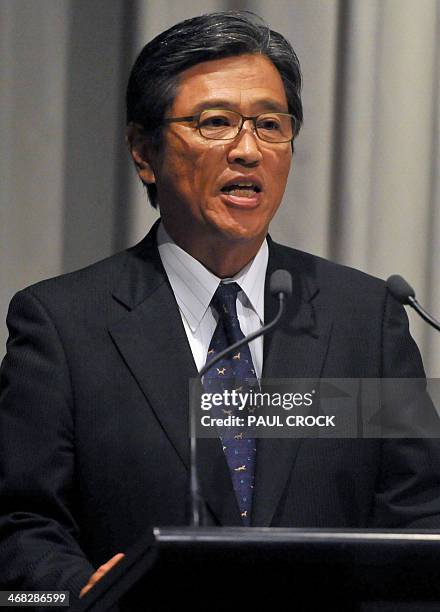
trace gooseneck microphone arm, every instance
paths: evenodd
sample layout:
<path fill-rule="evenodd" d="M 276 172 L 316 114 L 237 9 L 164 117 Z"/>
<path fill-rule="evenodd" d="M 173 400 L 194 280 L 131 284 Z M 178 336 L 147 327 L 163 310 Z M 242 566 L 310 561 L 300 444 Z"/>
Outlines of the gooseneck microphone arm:
<path fill-rule="evenodd" d="M 253 340 L 270 331 L 277 326 L 284 312 L 287 299 L 292 294 L 292 278 L 289 272 L 285 270 L 277 270 L 270 276 L 270 291 L 271 295 L 278 298 L 279 302 L 279 309 L 274 319 L 266 325 L 223 350 L 207 363 L 200 371 L 198 377 L 200 383 L 207 371 L 227 355 Z M 191 412 L 190 425 L 190 481 L 191 503 L 191 527 L 200 527 L 200 506 L 201 498 L 197 468 L 197 432 L 194 402 L 192 402 L 190 408 Z"/>
<path fill-rule="evenodd" d="M 203 378 L 207 371 L 226 356 L 235 351 L 245 344 L 250 342 L 273 329 L 278 324 L 283 314 L 285 308 L 286 298 L 284 293 L 279 293 L 278 297 L 279 301 L 279 308 L 277 314 L 273 320 L 269 323 L 223 350 L 219 353 L 199 371 L 199 377 Z"/>
<path fill-rule="evenodd" d="M 440 322 L 430 315 L 420 304 L 415 297 L 409 296 L 408 301 L 409 305 L 412 306 L 425 321 L 437 330 L 440 331 Z"/>
<path fill-rule="evenodd" d="M 399 275 L 391 275 L 387 281 L 387 287 L 391 293 L 398 301 L 404 305 L 408 305 L 415 309 L 418 314 L 429 324 L 438 331 L 440 331 L 440 322 L 438 321 L 423 308 L 417 300 L 415 294 L 414 290 L 404 278 Z"/>

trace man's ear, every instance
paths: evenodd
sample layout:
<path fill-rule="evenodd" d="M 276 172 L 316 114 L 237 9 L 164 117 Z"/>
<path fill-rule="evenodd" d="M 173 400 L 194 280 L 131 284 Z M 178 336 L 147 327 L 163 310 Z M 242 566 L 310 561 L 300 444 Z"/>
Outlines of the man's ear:
<path fill-rule="evenodd" d="M 156 182 L 155 175 L 151 162 L 151 144 L 148 137 L 143 129 L 139 124 L 131 122 L 127 125 L 126 132 L 126 143 L 137 170 L 138 176 L 144 184 L 151 184 Z"/>

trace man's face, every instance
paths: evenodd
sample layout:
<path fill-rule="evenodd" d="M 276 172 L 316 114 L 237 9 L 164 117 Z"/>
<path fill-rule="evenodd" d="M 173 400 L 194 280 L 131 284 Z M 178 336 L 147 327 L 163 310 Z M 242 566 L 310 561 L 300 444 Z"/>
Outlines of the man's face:
<path fill-rule="evenodd" d="M 247 121 L 236 139 L 224 141 L 204 139 L 192 123 L 171 123 L 164 128 L 163 143 L 160 152 L 149 156 L 154 174 L 162 219 L 171 236 L 189 252 L 197 253 L 197 244 L 210 240 L 217 246 L 231 247 L 232 243 L 245 242 L 257 248 L 265 237 L 269 223 L 280 205 L 289 172 L 292 156 L 290 143 L 269 143 L 260 140 L 254 132 L 252 121 Z M 287 100 L 280 74 L 267 57 L 259 55 L 243 55 L 198 64 L 182 73 L 174 102 L 168 113 L 167 117 L 183 117 L 195 115 L 203 109 L 222 108 L 236 111 L 248 117 L 271 111 L 288 112 Z M 258 189 L 230 191 L 231 183 L 253 183 Z"/>

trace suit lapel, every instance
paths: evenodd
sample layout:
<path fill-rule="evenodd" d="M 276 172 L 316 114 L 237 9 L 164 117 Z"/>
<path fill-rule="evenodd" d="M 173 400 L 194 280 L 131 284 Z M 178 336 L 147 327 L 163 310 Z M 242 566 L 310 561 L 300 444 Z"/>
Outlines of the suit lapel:
<path fill-rule="evenodd" d="M 321 310 L 315 305 L 319 289 L 316 285 L 312 259 L 308 260 L 301 253 L 278 246 L 269 239 L 270 256 L 266 278 L 265 297 L 265 323 L 273 319 L 278 309 L 278 301 L 270 295 L 269 278 L 275 269 L 285 269 L 291 272 L 293 283 L 293 292 L 280 325 L 264 339 L 264 362 L 263 379 L 280 378 L 319 378 L 322 370 L 331 330 L 331 321 L 326 311 Z M 279 503 L 301 443 L 301 439 L 275 438 L 264 438 L 257 441 L 257 459 L 252 524 L 256 526 L 269 526 Z"/>
<path fill-rule="evenodd" d="M 175 299 L 161 262 L 156 245 L 157 224 L 142 242 L 128 252 L 128 259 L 118 284 L 113 293 L 114 298 L 129 308 L 125 316 L 110 327 L 109 331 L 125 362 L 135 378 L 183 464 L 189 469 L 189 379 L 197 377 L 197 371 Z M 198 465 L 202 496 L 220 524 L 239 525 L 240 519 L 226 463 L 219 439 L 200 439 L 198 446 Z"/>

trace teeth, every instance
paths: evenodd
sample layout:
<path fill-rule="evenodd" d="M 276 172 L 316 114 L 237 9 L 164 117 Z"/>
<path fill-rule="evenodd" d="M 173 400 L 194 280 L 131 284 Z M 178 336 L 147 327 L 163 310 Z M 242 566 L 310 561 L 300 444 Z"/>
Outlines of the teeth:
<path fill-rule="evenodd" d="M 230 192 L 234 190 L 243 190 L 252 191 L 253 193 L 257 192 L 257 194 L 260 190 L 256 185 L 251 182 L 236 182 L 238 183 L 231 184 L 223 188 L 222 191 Z"/>
<path fill-rule="evenodd" d="M 234 195 L 234 196 L 251 198 L 255 196 L 256 191 L 253 189 L 240 188 L 236 189 L 232 189 L 228 191 L 229 195 Z"/>

